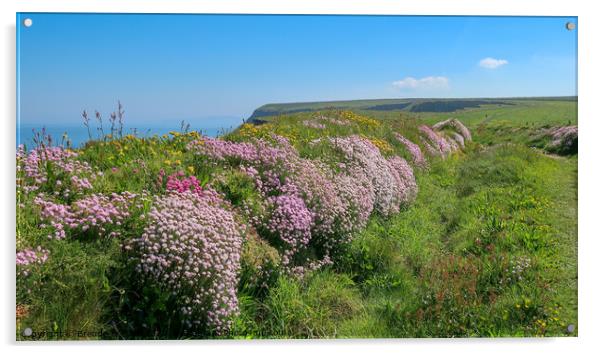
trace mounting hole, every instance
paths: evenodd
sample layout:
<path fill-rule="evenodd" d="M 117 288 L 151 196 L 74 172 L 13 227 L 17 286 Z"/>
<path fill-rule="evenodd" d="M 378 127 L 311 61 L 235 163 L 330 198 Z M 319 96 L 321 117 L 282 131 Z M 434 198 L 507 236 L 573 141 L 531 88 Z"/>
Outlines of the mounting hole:
<path fill-rule="evenodd" d="M 565 26 L 567 30 L 571 31 L 575 29 L 576 27 L 575 23 L 571 22 L 567 22 Z"/>
<path fill-rule="evenodd" d="M 27 18 L 23 20 L 23 25 L 26 27 L 31 27 L 33 23 L 33 22 L 31 18 Z"/>
<path fill-rule="evenodd" d="M 573 333 L 575 329 L 575 325 L 573 324 L 569 324 L 567 328 L 567 332 L 572 333 Z"/>

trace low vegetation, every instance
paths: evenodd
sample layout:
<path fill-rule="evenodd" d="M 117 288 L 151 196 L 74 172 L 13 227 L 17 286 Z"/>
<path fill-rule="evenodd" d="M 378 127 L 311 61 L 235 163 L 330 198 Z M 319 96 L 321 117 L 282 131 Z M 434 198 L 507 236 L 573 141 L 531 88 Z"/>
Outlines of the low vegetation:
<path fill-rule="evenodd" d="M 576 204 L 576 121 L 565 124 L 540 122 L 526 129 L 521 139 L 490 120 L 480 125 L 458 113 L 454 116 L 439 114 L 429 118 L 401 113 L 396 119 L 352 110 L 329 110 L 292 113 L 267 120 L 262 124 L 245 124 L 217 140 L 186 129 L 168 135 L 145 138 L 113 133 L 75 150 L 54 144 L 41 134 L 35 147 L 19 147 L 17 159 L 17 339 L 338 338 L 517 336 L 568 336 L 577 335 Z M 524 126 L 521 120 L 507 123 L 513 129 Z M 29 337 L 23 335 L 24 328 L 31 328 L 36 335 Z"/>

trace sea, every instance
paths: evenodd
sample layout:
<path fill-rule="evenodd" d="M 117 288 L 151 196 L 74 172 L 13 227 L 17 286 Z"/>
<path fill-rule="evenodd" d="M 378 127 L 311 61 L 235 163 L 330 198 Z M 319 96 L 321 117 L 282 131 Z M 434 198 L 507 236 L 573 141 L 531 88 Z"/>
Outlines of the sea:
<path fill-rule="evenodd" d="M 42 124 L 21 123 L 17 127 L 16 146 L 23 144 L 28 150 L 35 146 L 34 139 L 35 134 L 45 129 L 46 134 L 51 136 L 53 141 L 53 145 L 61 145 L 64 136 L 69 140 L 72 147 L 77 148 L 81 147 L 89 140 L 91 135 L 92 140 L 97 140 L 102 135 L 96 126 L 90 126 L 90 136 L 88 130 L 82 123 L 78 124 L 60 124 L 56 123 Z M 220 118 L 211 120 L 208 124 L 191 124 L 189 131 L 198 131 L 206 136 L 217 137 L 225 134 L 237 128 L 243 121 L 239 118 Z M 123 135 L 131 134 L 141 137 L 151 137 L 155 135 L 160 136 L 168 133 L 172 131 L 182 132 L 181 124 L 172 120 L 165 120 L 169 123 L 148 125 L 142 124 L 134 126 L 125 125 L 123 129 Z M 110 134 L 110 127 L 103 127 L 105 134 Z"/>

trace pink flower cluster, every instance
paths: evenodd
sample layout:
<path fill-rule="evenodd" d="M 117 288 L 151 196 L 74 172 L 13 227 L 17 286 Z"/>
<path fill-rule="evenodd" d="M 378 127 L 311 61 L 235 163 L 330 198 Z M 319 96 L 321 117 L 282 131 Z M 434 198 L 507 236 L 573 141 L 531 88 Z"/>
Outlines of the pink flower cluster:
<path fill-rule="evenodd" d="M 439 122 L 432 126 L 435 131 L 440 131 L 446 128 L 451 129 L 462 136 L 462 141 L 471 141 L 472 139 L 471 133 L 469 129 L 461 122 L 458 119 L 452 118 Z"/>
<path fill-rule="evenodd" d="M 359 178 L 346 174 L 336 175 L 327 167 L 318 161 L 301 158 L 285 137 L 273 135 L 274 145 L 262 140 L 255 140 L 254 145 L 255 157 L 248 153 L 243 159 L 239 153 L 236 159 L 228 160 L 237 164 L 242 171 L 254 179 L 256 187 L 263 197 L 265 215 L 247 215 L 255 227 L 281 240 L 281 249 L 282 264 L 294 273 L 301 274 L 302 270 L 330 263 L 330 252 L 350 240 L 353 233 L 364 227 L 373 208 L 373 194 L 370 182 L 363 175 Z M 229 142 L 226 149 L 208 151 L 197 147 L 207 144 L 196 143 L 191 146 L 197 154 L 219 159 L 232 157 L 231 151 L 254 150 L 243 144 Z M 313 248 L 320 260 L 312 262 L 302 255 L 308 247 Z M 249 208 L 246 213 L 252 214 Z"/>
<path fill-rule="evenodd" d="M 208 137 L 204 137 L 188 144 L 187 148 L 195 154 L 205 156 L 217 161 L 227 161 L 233 163 L 251 164 L 269 166 L 273 167 L 297 155 L 296 151 L 289 143 L 286 139 L 273 134 L 272 138 L 277 142 L 278 146 L 274 146 L 263 140 L 256 140 L 252 143 L 243 142 L 239 143 Z"/>
<path fill-rule="evenodd" d="M 314 213 L 307 208 L 304 200 L 293 194 L 283 194 L 268 198 L 268 202 L 272 208 L 271 215 L 265 227 L 270 232 L 277 235 L 287 245 L 285 253 L 283 257 L 283 263 L 285 266 L 290 264 L 292 259 L 299 250 L 307 247 L 311 239 L 311 233 L 314 223 Z"/>
<path fill-rule="evenodd" d="M 552 129 L 549 134 L 553 140 L 550 143 L 550 147 L 571 146 L 569 145 L 575 144 L 575 142 L 578 138 L 578 130 L 577 126 L 563 126 L 563 127 Z"/>
<path fill-rule="evenodd" d="M 407 151 L 411 154 L 414 165 L 420 168 L 427 168 L 428 164 L 420 148 L 420 146 L 414 143 L 400 134 L 396 132 L 394 134 L 396 139 L 402 144 L 403 144 Z"/>
<path fill-rule="evenodd" d="M 424 137 L 421 137 L 424 144 L 427 150 L 431 155 L 445 157 L 454 150 L 448 139 L 444 136 L 439 134 L 429 127 L 425 125 L 421 125 L 419 129 L 424 135 Z"/>
<path fill-rule="evenodd" d="M 49 254 L 49 250 L 43 249 L 40 245 L 35 249 L 29 248 L 20 251 L 16 253 L 16 266 L 26 267 L 33 264 L 41 264 L 45 263 L 47 259 Z M 28 274 L 22 274 L 26 276 Z"/>
<path fill-rule="evenodd" d="M 247 143 L 237 143 L 209 137 L 202 137 L 201 139 L 193 141 L 188 145 L 188 149 L 200 155 L 204 155 L 216 160 L 223 161 L 227 159 L 235 159 L 245 161 L 253 160 L 257 158 L 257 149 L 253 144 Z"/>
<path fill-rule="evenodd" d="M 291 169 L 291 173 L 288 179 L 296 187 L 298 192 L 315 214 L 315 226 L 313 230 L 314 240 L 326 253 L 344 243 L 348 242 L 353 233 L 364 227 L 372 210 L 372 194 L 367 180 L 359 178 L 350 178 L 345 174 L 336 174 L 320 162 L 307 159 L 298 159 Z"/>
<path fill-rule="evenodd" d="M 305 263 L 306 259 L 298 259 L 312 242 L 312 247 L 320 237 L 325 238 L 335 237 L 341 230 L 336 228 L 338 211 L 345 210 L 336 193 L 333 181 L 326 176 L 323 171 L 310 160 L 300 158 L 295 154 L 289 154 L 287 159 L 272 167 L 267 165 L 257 164 L 253 166 L 242 166 L 243 171 L 255 180 L 255 184 L 265 203 L 264 208 L 266 215 L 248 215 L 254 226 L 260 230 L 266 230 L 270 235 L 275 236 L 282 241 L 281 254 L 281 263 L 291 271 L 298 262 Z M 324 254 L 328 253 L 329 249 L 323 250 Z"/>
<path fill-rule="evenodd" d="M 452 132 L 451 134 L 451 138 L 462 148 L 465 148 L 465 141 L 464 137 L 460 134 L 456 132 Z"/>
<path fill-rule="evenodd" d="M 382 156 L 379 149 L 366 139 L 356 136 L 344 138 L 330 138 L 329 142 L 345 155 L 345 161 L 338 166 L 341 172 L 337 173 L 320 161 L 301 158 L 285 137 L 273 136 L 274 145 L 262 140 L 256 140 L 253 144 L 228 142 L 221 144 L 207 144 L 208 137 L 203 142 L 189 145 L 196 153 L 218 160 L 235 162 L 246 174 L 255 180 L 255 184 L 264 202 L 262 215 L 248 215 L 249 219 L 260 232 L 274 236 L 281 241 L 281 251 L 282 263 L 294 274 L 302 274 L 306 271 L 330 263 L 330 255 L 344 244 L 350 241 L 354 233 L 364 228 L 373 210 L 385 215 L 398 212 L 401 205 L 408 205 L 415 197 L 417 188 L 411 166 L 402 158 L 392 158 L 388 160 Z M 312 248 L 319 259 L 312 261 L 303 256 L 308 248 Z M 253 214 L 248 208 L 247 214 Z M 203 148 L 210 145 L 211 149 Z"/>
<path fill-rule="evenodd" d="M 186 326 L 190 328 L 209 328 L 219 333 L 226 331 L 231 325 L 230 318 L 238 312 L 238 301 L 236 295 L 243 229 L 236 221 L 234 215 L 220 205 L 216 205 L 190 191 L 178 192 L 172 191 L 163 196 L 156 196 L 151 210 L 146 217 L 148 223 L 142 235 L 131 242 L 126 248 L 135 251 L 133 259 L 137 264 L 136 269 L 155 285 L 173 294 L 178 304 Z"/>
<path fill-rule="evenodd" d="M 326 127 L 324 124 L 320 123 L 315 120 L 306 120 L 302 121 L 302 123 L 303 126 L 315 129 L 325 129 Z"/>
<path fill-rule="evenodd" d="M 40 280 L 40 277 L 34 277 L 33 282 L 27 281 L 29 276 L 38 272 L 39 272 L 38 267 L 45 263 L 47 261 L 50 252 L 40 246 L 36 248 L 29 248 L 16 252 L 17 298 L 24 290 L 25 295 L 30 294 L 32 290 L 43 285 Z"/>
<path fill-rule="evenodd" d="M 255 158 L 255 149 L 251 144 L 243 143 L 238 143 L 207 137 L 203 137 L 200 139 L 189 143 L 188 149 L 195 152 L 200 155 L 204 155 L 217 160 L 224 160 L 227 158 L 236 158 L 244 160 Z"/>
<path fill-rule="evenodd" d="M 77 160 L 78 155 L 76 152 L 58 147 L 49 147 L 37 148 L 27 153 L 21 144 L 17 151 L 17 174 L 22 176 L 20 184 L 25 192 L 35 191 L 46 185 L 55 191 L 55 195 L 61 195 L 68 198 L 71 194 L 81 192 L 92 189 L 92 181 L 102 173 L 100 172 L 95 173 L 88 163 Z"/>
<path fill-rule="evenodd" d="M 196 194 L 200 195 L 203 190 L 198 180 L 195 176 L 191 176 L 187 177 L 184 172 L 178 171 L 169 176 L 168 175 L 166 186 L 167 190 L 173 190 L 182 193 L 186 191 L 190 191 Z"/>
<path fill-rule="evenodd" d="M 48 228 L 52 231 L 48 238 L 64 239 L 68 230 L 75 233 L 81 233 L 92 232 L 101 237 L 107 236 L 111 237 L 120 236 L 119 228 L 122 224 L 130 215 L 132 206 L 141 209 L 142 205 L 134 202 L 137 196 L 136 194 L 128 192 L 123 192 L 118 194 L 114 192 L 110 195 L 93 194 L 76 201 L 70 205 L 63 204 L 48 200 L 43 195 L 39 195 L 34 199 L 34 203 L 40 210 L 40 214 L 43 220 L 47 221 L 49 225 L 41 225 L 42 228 Z"/>
<path fill-rule="evenodd" d="M 401 203 L 406 206 L 413 202 L 417 196 L 418 188 L 412 168 L 405 159 L 398 156 L 393 156 L 388 159 L 389 166 L 393 174 L 398 178 L 397 182 L 401 187 Z"/>
<path fill-rule="evenodd" d="M 412 193 L 406 190 L 406 183 L 402 183 L 401 176 L 396 169 L 391 166 L 391 162 L 382 156 L 378 148 L 372 144 L 369 140 L 356 136 L 341 138 L 330 138 L 331 144 L 345 155 L 345 162 L 340 167 L 345 170 L 358 180 L 366 180 L 370 182 L 370 186 L 374 196 L 373 204 L 376 211 L 385 216 L 399 212 L 400 205 L 404 203 L 404 195 L 411 195 Z M 405 173 L 403 177 L 411 178 L 413 182 L 408 182 L 407 185 L 415 184 L 413 173 L 411 177 Z M 395 164 L 399 160 L 394 160 Z"/>

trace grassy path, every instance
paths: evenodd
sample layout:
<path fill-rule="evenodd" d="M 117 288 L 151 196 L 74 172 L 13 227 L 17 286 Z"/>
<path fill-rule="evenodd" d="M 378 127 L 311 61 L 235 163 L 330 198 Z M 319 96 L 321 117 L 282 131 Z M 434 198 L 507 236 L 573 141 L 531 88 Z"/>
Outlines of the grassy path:
<path fill-rule="evenodd" d="M 301 283 L 282 281 L 272 289 L 262 304 L 247 302 L 234 336 L 255 337 L 269 335 L 291 337 L 421 337 L 510 336 L 553 336 L 576 335 L 567 331 L 568 324 L 577 324 L 576 261 L 576 159 L 553 159 L 531 149 L 515 146 L 499 146 L 454 157 L 434 164 L 428 173 L 419 174 L 420 193 L 415 205 L 390 220 L 373 219 L 366 230 L 352 243 L 334 271 L 322 271 Z"/>

